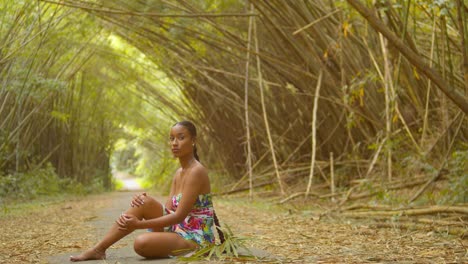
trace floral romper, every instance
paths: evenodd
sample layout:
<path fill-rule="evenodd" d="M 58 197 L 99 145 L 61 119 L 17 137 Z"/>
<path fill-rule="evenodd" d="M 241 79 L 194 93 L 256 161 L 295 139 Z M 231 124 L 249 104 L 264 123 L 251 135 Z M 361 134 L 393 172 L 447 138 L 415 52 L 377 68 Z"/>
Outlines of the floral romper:
<path fill-rule="evenodd" d="M 168 231 L 174 232 L 187 240 L 192 240 L 200 245 L 211 244 L 215 242 L 215 237 L 212 229 L 214 220 L 213 216 L 214 212 L 211 194 L 202 194 L 197 197 L 197 199 L 191 211 L 184 220 L 180 223 L 170 226 Z M 172 197 L 172 208 L 176 211 L 183 193 L 180 193 Z M 165 214 L 175 213 L 174 211 L 164 208 Z"/>

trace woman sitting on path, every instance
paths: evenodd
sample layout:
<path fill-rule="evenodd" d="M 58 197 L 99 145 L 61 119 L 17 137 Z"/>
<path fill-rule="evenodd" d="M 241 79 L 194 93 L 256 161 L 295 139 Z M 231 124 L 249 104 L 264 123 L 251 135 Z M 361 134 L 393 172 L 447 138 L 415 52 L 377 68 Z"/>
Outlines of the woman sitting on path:
<path fill-rule="evenodd" d="M 136 253 L 146 258 L 159 258 L 182 254 L 194 250 L 207 243 L 214 243 L 215 238 L 212 230 L 213 222 L 218 220 L 214 213 L 210 189 L 210 183 L 206 169 L 199 161 L 196 148 L 196 127 L 189 121 L 183 121 L 175 124 L 170 130 L 170 144 L 173 155 L 178 158 L 181 166 L 176 172 L 173 179 L 169 199 L 164 206 L 145 193 L 135 196 L 132 201 L 128 210 L 120 216 L 100 242 L 80 255 L 70 257 L 70 261 L 80 261 L 106 258 L 105 251 L 112 245 L 136 229 L 148 229 L 152 231 L 139 235 L 134 242 L 134 248 Z M 222 232 L 219 232 L 221 243 L 224 239 Z M 165 231 L 166 226 L 169 230 Z"/>

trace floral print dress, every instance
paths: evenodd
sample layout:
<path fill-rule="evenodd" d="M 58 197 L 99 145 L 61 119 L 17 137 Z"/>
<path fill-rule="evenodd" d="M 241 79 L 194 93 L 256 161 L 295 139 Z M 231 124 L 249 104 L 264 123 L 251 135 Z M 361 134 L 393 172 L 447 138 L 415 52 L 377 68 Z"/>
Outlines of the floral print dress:
<path fill-rule="evenodd" d="M 208 243 L 211 244 L 215 242 L 215 237 L 212 229 L 214 221 L 213 216 L 214 212 L 211 194 L 203 194 L 198 196 L 196 201 L 191 211 L 181 223 L 174 225 L 169 228 L 169 231 L 174 232 L 188 240 L 192 240 L 198 244 L 203 245 Z M 172 207 L 174 211 L 165 208 L 165 213 L 169 214 L 174 212 L 177 208 L 182 197 L 182 193 L 172 196 Z"/>

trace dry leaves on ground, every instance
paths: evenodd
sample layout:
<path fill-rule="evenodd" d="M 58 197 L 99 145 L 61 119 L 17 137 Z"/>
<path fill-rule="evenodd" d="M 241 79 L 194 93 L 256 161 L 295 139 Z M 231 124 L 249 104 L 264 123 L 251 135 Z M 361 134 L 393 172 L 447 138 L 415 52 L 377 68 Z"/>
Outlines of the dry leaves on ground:
<path fill-rule="evenodd" d="M 111 197 L 97 196 L 87 196 L 89 197 L 76 198 L 61 202 L 55 203 L 45 203 L 34 208 L 18 214 L 8 215 L 1 215 L 0 220 L 0 263 L 46 263 L 47 257 L 76 249 L 75 251 L 79 251 L 94 244 L 95 240 L 92 234 L 93 227 L 88 223 L 96 217 L 96 209 L 100 208 L 109 203 Z"/>
<path fill-rule="evenodd" d="M 223 198 L 215 197 L 215 207 L 222 224 L 228 224 L 236 235 L 249 238 L 248 245 L 253 248 L 262 249 L 274 255 L 268 262 L 289 263 L 384 263 L 392 262 L 403 263 L 464 263 L 468 261 L 467 240 L 444 234 L 421 230 L 409 230 L 396 228 L 378 228 L 372 219 L 358 220 L 337 215 L 319 218 L 317 212 L 310 212 L 306 214 L 294 213 L 283 208 L 270 209 L 266 203 L 251 204 L 246 199 L 236 198 Z M 0 263 L 45 263 L 48 256 L 56 255 L 69 251 L 80 251 L 96 243 L 91 223 L 101 208 L 112 205 L 113 195 L 98 195 L 47 205 L 19 215 L 0 216 Z"/>
<path fill-rule="evenodd" d="M 359 220 L 344 217 L 337 215 L 320 218 L 315 214 L 307 214 L 291 213 L 285 209 L 278 209 L 274 210 L 263 208 L 249 204 L 245 199 L 240 201 L 233 197 L 232 200 L 220 199 L 216 200 L 216 207 L 220 220 L 229 226 L 241 236 L 251 238 L 250 246 L 268 251 L 278 258 L 278 262 L 315 263 L 366 263 L 387 262 L 408 263 L 468 263 L 468 241 L 457 237 L 421 230 L 404 230 L 397 228 L 378 228 L 373 225 L 373 219 Z"/>

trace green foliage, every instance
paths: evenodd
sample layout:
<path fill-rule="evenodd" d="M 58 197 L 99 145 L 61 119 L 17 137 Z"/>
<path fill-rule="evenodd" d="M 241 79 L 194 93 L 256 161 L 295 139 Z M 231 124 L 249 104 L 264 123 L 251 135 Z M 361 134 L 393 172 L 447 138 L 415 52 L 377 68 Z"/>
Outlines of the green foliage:
<path fill-rule="evenodd" d="M 442 192 L 443 197 L 442 199 L 442 203 L 450 204 L 457 203 L 464 203 L 468 202 L 468 150 L 461 151 L 455 151 L 451 156 L 449 163 L 449 187 Z"/>
<path fill-rule="evenodd" d="M 403 157 L 400 165 L 401 167 L 401 173 L 403 173 L 406 177 L 410 177 L 416 175 L 414 174 L 426 175 L 431 177 L 433 176 L 437 173 L 437 169 L 427 161 L 415 155 L 411 155 L 411 153 L 407 153 L 405 157 L 404 158 Z"/>
<path fill-rule="evenodd" d="M 102 183 L 99 178 L 95 178 L 89 185 L 85 186 L 69 178 L 61 178 L 56 174 L 55 170 L 51 164 L 47 164 L 44 168 L 40 168 L 23 173 L 17 173 L 4 176 L 0 176 L 0 197 L 4 198 L 25 199 L 34 199 L 43 196 L 53 196 L 65 194 L 85 194 L 99 191 L 103 191 L 102 187 Z"/>

